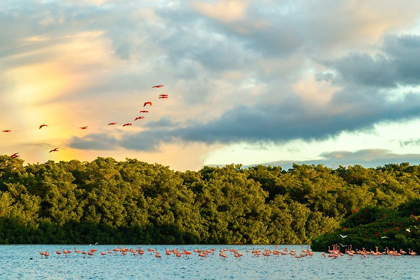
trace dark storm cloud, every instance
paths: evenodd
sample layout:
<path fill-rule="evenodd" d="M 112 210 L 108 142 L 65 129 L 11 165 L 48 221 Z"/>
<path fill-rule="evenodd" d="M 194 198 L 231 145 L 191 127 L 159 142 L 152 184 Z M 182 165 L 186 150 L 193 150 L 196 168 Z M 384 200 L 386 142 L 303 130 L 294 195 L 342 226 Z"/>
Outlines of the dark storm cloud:
<path fill-rule="evenodd" d="M 185 128 L 176 129 L 168 133 L 185 140 L 212 143 L 216 142 L 227 143 L 240 141 L 253 142 L 260 140 L 278 142 L 296 139 L 303 139 L 308 140 L 312 139 L 319 140 L 334 136 L 344 131 L 351 132 L 359 130 L 371 129 L 375 123 L 386 121 L 394 121 L 420 117 L 420 98 L 414 94 L 408 94 L 403 101 L 389 103 L 377 94 L 371 97 L 363 92 L 358 95 L 362 100 L 343 99 L 339 101 L 333 101 L 327 106 L 312 107 L 303 105 L 298 99 L 292 99 L 280 105 L 249 107 L 239 107 L 226 112 L 219 120 L 205 124 L 191 125 Z M 344 109 L 334 112 L 335 103 Z M 342 92 L 342 96 L 349 96 Z"/>
<path fill-rule="evenodd" d="M 341 75 L 344 82 L 359 85 L 381 87 L 395 87 L 398 85 L 418 85 L 420 82 L 420 36 L 408 35 L 403 36 L 386 36 L 383 47 L 384 55 L 378 54 L 374 56 L 364 53 L 352 53 L 340 59 L 325 64 L 325 65 L 335 68 Z"/>
<path fill-rule="evenodd" d="M 149 130 L 134 134 L 126 135 L 116 144 L 120 147 L 136 150 L 156 150 L 161 143 L 174 141 L 195 142 L 200 142 L 209 144 L 220 143 L 226 144 L 240 142 L 256 143 L 261 142 L 283 142 L 296 139 L 311 140 L 323 140 L 336 136 L 344 131 L 351 132 L 372 129 L 374 124 L 380 122 L 401 120 L 420 117 L 420 101 L 417 95 L 407 94 L 404 100 L 397 102 L 390 103 L 384 100 L 380 95 L 372 97 L 369 101 L 365 98 L 366 103 L 353 102 L 349 100 L 341 100 L 340 104 L 347 109 L 334 114 L 332 108 L 320 106 L 316 108 L 305 107 L 298 99 L 291 99 L 281 105 L 276 106 L 272 105 L 267 106 L 249 107 L 241 106 L 225 112 L 221 118 L 209 123 L 185 123 L 183 127 L 165 127 L 171 124 L 166 118 L 155 123 L 157 127 L 149 126 Z M 91 144 L 88 139 L 73 138 L 72 147 L 79 147 Z M 109 145 L 115 144 L 111 137 Z M 360 93 L 361 98 L 366 95 Z M 89 148 L 93 148 L 93 142 Z"/>

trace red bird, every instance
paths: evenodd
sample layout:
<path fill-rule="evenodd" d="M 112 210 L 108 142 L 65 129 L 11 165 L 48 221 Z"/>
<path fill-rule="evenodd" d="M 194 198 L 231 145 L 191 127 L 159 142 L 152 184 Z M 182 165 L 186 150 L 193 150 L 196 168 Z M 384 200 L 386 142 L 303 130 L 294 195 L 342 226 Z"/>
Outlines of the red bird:
<path fill-rule="evenodd" d="M 43 124 L 39 126 L 39 130 L 40 129 L 44 127 L 48 127 L 48 125 L 44 124 Z"/>
<path fill-rule="evenodd" d="M 85 127 L 79 127 L 84 130 L 88 128 L 88 126 L 83 126 Z"/>
<path fill-rule="evenodd" d="M 161 88 L 165 86 L 163 85 L 156 85 L 151 88 Z"/>
<path fill-rule="evenodd" d="M 118 123 L 116 122 L 112 122 L 107 125 L 116 125 Z"/>
<path fill-rule="evenodd" d="M 53 152 L 57 152 L 58 150 L 58 148 L 56 148 L 54 149 L 49 151 L 49 153 Z"/>
<path fill-rule="evenodd" d="M 160 96 L 159 94 L 159 99 L 168 98 L 168 95 L 166 94 L 161 94 Z"/>
<path fill-rule="evenodd" d="M 141 113 L 149 113 L 149 111 L 143 110 L 141 111 L 139 112 Z"/>
<path fill-rule="evenodd" d="M 131 123 L 127 123 L 123 125 L 123 127 L 127 126 L 131 126 L 133 124 Z"/>
<path fill-rule="evenodd" d="M 10 130 L 4 130 L 1 132 L 6 132 L 7 133 L 12 131 Z"/>
<path fill-rule="evenodd" d="M 17 158 L 20 156 L 18 154 L 20 153 L 15 153 L 11 155 L 11 157 L 12 159 Z"/>
<path fill-rule="evenodd" d="M 134 121 L 141 119 L 144 119 L 144 117 L 142 116 L 138 117 L 136 117 Z"/>
<path fill-rule="evenodd" d="M 152 102 L 145 102 L 143 106 L 144 107 L 149 104 L 151 106 L 152 106 Z"/>

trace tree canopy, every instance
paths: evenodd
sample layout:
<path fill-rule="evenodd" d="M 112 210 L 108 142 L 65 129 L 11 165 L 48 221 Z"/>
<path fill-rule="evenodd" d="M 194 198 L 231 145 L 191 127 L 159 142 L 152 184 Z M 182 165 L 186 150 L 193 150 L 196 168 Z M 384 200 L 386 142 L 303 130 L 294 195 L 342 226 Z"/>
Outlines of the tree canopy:
<path fill-rule="evenodd" d="M 356 209 L 367 207 L 382 207 L 393 210 L 399 205 L 420 197 L 420 166 L 411 166 L 407 163 L 393 164 L 375 168 L 364 168 L 359 165 L 339 168 L 335 170 L 321 165 L 295 165 L 287 171 L 280 167 L 262 166 L 243 168 L 239 165 L 228 165 L 224 167 L 204 167 L 198 171 L 178 172 L 159 164 L 150 164 L 133 159 L 118 162 L 112 158 L 98 158 L 91 162 L 81 162 L 76 160 L 23 165 L 23 160 L 0 155 L 0 244 L 33 243 L 152 243 L 165 244 L 204 243 L 247 244 L 309 244 L 313 238 L 325 233 L 331 233 L 340 228 L 340 224 Z"/>

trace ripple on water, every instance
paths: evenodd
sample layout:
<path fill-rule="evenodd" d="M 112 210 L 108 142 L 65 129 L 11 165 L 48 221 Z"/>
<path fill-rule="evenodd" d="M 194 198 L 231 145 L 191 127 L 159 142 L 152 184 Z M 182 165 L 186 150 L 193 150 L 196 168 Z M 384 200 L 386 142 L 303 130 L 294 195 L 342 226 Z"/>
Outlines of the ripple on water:
<path fill-rule="evenodd" d="M 108 254 L 102 257 L 98 252 L 118 247 L 114 245 L 82 246 L 76 246 L 79 250 L 88 251 L 93 248 L 98 249 L 93 257 L 84 257 L 80 254 L 72 253 L 66 257 L 62 254 L 58 255 L 54 251 L 64 249 L 73 250 L 74 245 L 2 245 L 0 249 L 0 255 L 1 279 L 373 279 L 419 279 L 420 269 L 417 263 L 420 258 L 411 256 L 397 257 L 382 256 L 364 258 L 359 256 L 351 257 L 345 256 L 337 259 L 323 258 L 320 253 L 316 253 L 311 257 L 297 259 L 289 255 L 284 256 L 254 257 L 251 252 L 253 248 L 274 250 L 274 246 L 213 246 L 195 245 L 181 246 L 177 245 L 152 246 L 163 254 L 159 260 L 147 251 L 148 246 L 136 245 L 126 245 L 127 248 L 141 247 L 147 250 L 143 256 L 122 255 Z M 214 247 L 217 251 L 202 260 L 194 253 L 188 258 L 183 257 L 165 256 L 165 247 L 170 250 L 175 249 L 192 251 L 196 249 L 207 249 Z M 228 258 L 225 260 L 218 256 L 219 250 L 223 248 L 234 248 L 244 255 L 240 258 L 234 258 L 232 252 L 227 251 Z M 50 251 L 50 256 L 47 260 L 39 255 L 39 251 Z M 300 252 L 302 246 L 291 246 L 286 247 Z"/>

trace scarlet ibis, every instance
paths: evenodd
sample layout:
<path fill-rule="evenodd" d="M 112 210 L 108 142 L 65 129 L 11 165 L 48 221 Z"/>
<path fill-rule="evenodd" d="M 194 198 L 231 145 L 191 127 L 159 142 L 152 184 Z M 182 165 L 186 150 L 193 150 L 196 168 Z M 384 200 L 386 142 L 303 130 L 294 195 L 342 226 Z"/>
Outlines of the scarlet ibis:
<path fill-rule="evenodd" d="M 134 121 L 141 119 L 144 119 L 144 117 L 142 116 L 138 117 L 136 117 Z"/>
<path fill-rule="evenodd" d="M 54 148 L 54 149 L 49 151 L 49 153 L 53 152 L 57 152 L 58 150 L 58 148 Z"/>
<path fill-rule="evenodd" d="M 18 156 L 19 153 L 15 153 L 11 155 L 12 160 L 13 159 L 19 157 L 19 154 Z"/>
<path fill-rule="evenodd" d="M 112 122 L 107 125 L 116 125 L 118 123 L 116 122 Z"/>
<path fill-rule="evenodd" d="M 144 108 L 147 104 L 148 105 L 152 106 L 152 102 L 145 102 L 143 106 Z"/>
<path fill-rule="evenodd" d="M 141 113 L 149 113 L 149 111 L 143 110 L 141 111 L 139 112 Z"/>
<path fill-rule="evenodd" d="M 160 96 L 159 94 L 159 99 L 169 98 L 168 97 L 168 95 L 166 94 L 161 94 Z"/>
<path fill-rule="evenodd" d="M 165 86 L 163 85 L 156 85 L 151 88 L 161 88 Z"/>
<path fill-rule="evenodd" d="M 88 128 L 88 126 L 83 126 L 85 127 L 79 127 L 84 130 Z"/>
<path fill-rule="evenodd" d="M 10 130 L 4 130 L 1 132 L 5 132 L 8 133 L 12 131 Z"/>
<path fill-rule="evenodd" d="M 127 123 L 123 125 L 123 127 L 127 126 L 131 126 L 133 124 L 131 123 Z"/>
<path fill-rule="evenodd" d="M 48 125 L 44 124 L 43 124 L 39 126 L 39 130 L 40 129 L 44 127 L 48 127 Z"/>

